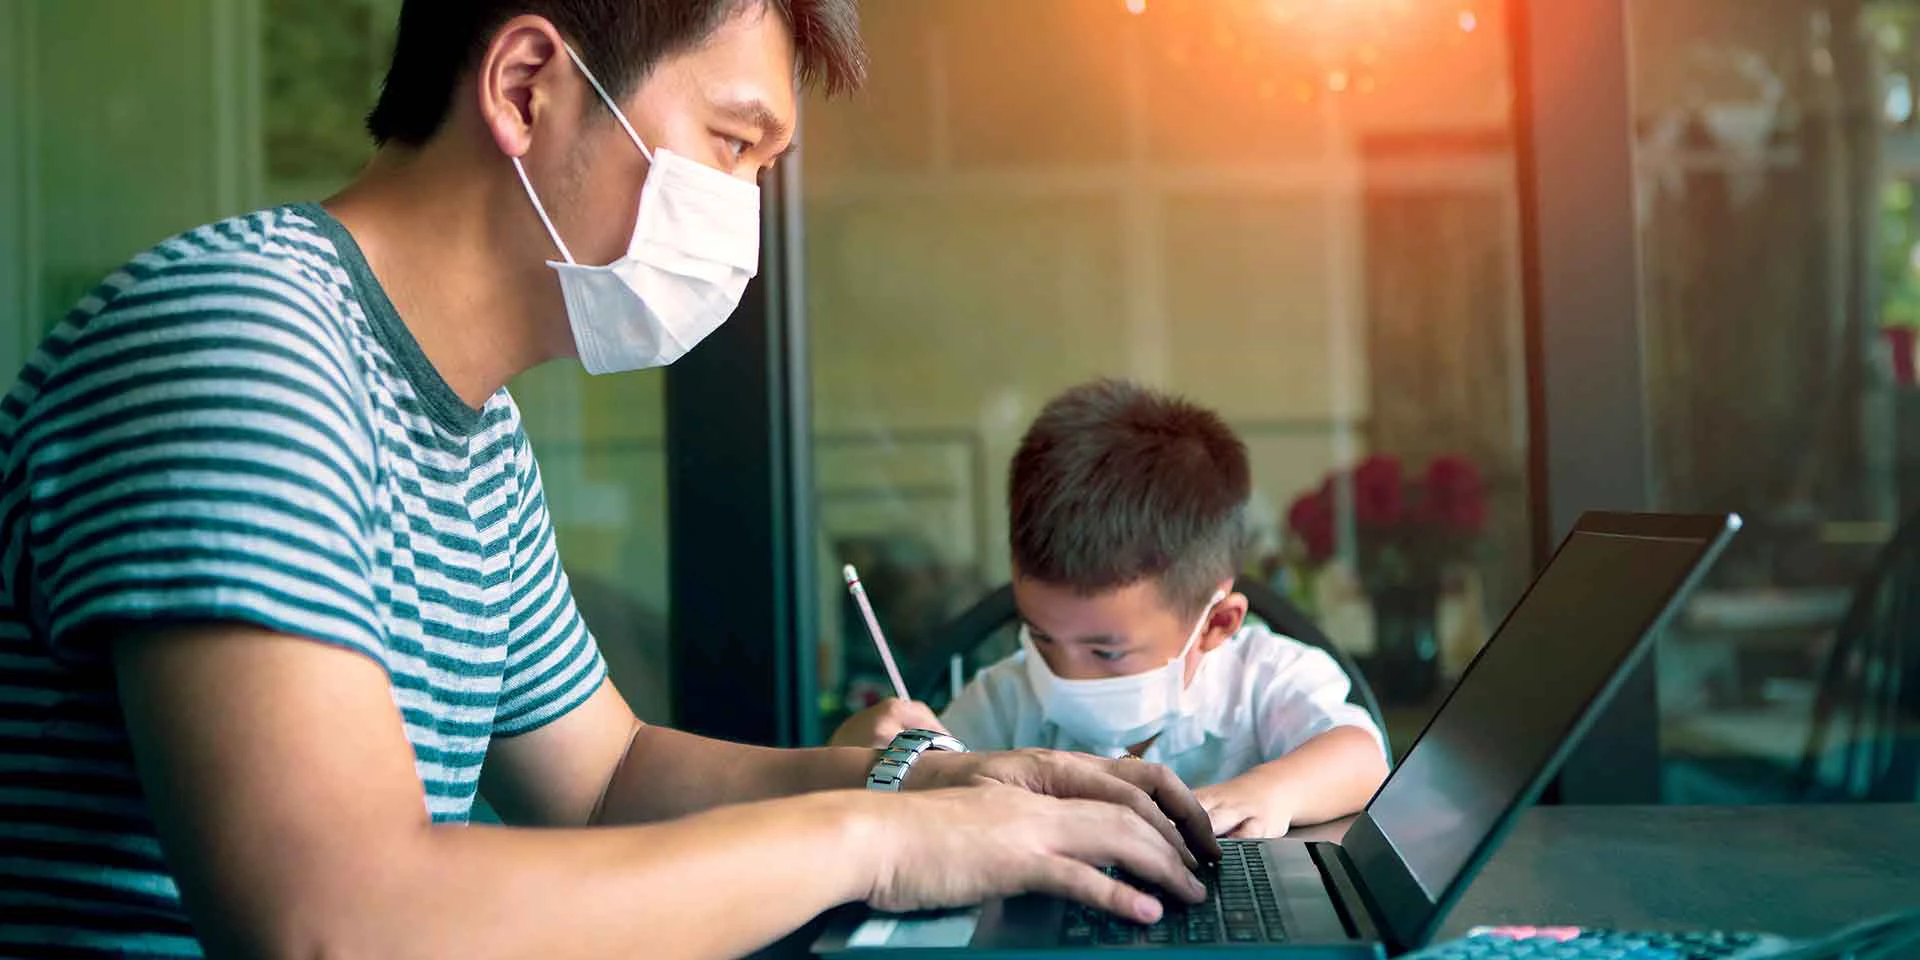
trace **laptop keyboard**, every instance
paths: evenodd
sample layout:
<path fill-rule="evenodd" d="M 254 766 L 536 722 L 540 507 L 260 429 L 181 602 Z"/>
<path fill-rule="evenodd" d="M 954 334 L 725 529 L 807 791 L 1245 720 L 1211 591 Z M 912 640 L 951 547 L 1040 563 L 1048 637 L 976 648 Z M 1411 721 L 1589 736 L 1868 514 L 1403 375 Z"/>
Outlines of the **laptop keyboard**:
<path fill-rule="evenodd" d="M 1165 909 L 1162 919 L 1149 927 L 1071 903 L 1067 908 L 1060 933 L 1060 943 L 1065 946 L 1122 945 L 1154 945 L 1283 942 L 1288 938 L 1269 871 L 1256 841 L 1222 841 L 1222 859 L 1218 864 L 1201 867 L 1198 874 L 1208 890 L 1205 902 L 1191 906 L 1176 898 L 1162 897 Z"/>

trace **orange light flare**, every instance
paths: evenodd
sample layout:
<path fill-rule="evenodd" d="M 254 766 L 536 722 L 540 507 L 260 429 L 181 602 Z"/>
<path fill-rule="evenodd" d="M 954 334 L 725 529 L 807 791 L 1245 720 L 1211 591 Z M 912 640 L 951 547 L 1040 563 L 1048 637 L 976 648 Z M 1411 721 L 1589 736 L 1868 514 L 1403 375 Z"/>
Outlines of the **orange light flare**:
<path fill-rule="evenodd" d="M 1310 102 L 1324 98 L 1409 99 L 1408 105 L 1458 84 L 1465 60 L 1476 62 L 1491 51 L 1470 52 L 1499 40 L 1490 24 L 1504 0 L 1116 0 L 1116 5 L 1135 17 L 1153 11 L 1152 33 L 1164 46 L 1162 57 L 1183 69 L 1213 75 L 1211 83 L 1254 93 L 1256 100 L 1270 100 L 1290 90 L 1295 100 Z M 1310 94 L 1299 89 L 1302 82 L 1313 87 Z"/>

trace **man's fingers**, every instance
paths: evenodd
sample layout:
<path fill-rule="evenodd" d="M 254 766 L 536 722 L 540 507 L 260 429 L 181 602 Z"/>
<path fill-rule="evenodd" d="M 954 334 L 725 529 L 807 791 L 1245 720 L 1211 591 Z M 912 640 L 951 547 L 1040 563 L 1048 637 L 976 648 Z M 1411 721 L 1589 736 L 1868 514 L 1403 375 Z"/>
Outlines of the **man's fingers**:
<path fill-rule="evenodd" d="M 1070 858 L 1056 856 L 1044 860 L 1033 885 L 1035 891 L 1074 901 L 1099 910 L 1143 924 L 1157 923 L 1163 913 L 1162 905 L 1151 896 L 1107 875 L 1097 868 Z"/>
<path fill-rule="evenodd" d="M 1128 780 L 1114 775 L 1106 769 L 1116 764 L 1098 765 L 1072 762 L 1058 765 L 1050 778 L 1055 789 L 1047 791 L 1059 796 L 1097 800 L 1126 807 L 1146 825 L 1158 832 L 1169 849 L 1177 851 L 1190 867 L 1199 863 L 1178 830 L 1150 795 Z"/>
<path fill-rule="evenodd" d="M 1179 837 L 1184 837 L 1183 848 L 1200 861 L 1213 862 L 1219 858 L 1220 852 L 1210 815 L 1185 784 L 1166 767 L 1137 761 L 1116 761 L 1109 765 L 1116 775 L 1125 779 L 1145 794 L 1177 829 Z"/>
<path fill-rule="evenodd" d="M 1176 897 L 1196 903 L 1204 899 L 1205 889 L 1184 859 L 1173 855 L 1178 848 L 1167 846 L 1165 839 L 1138 818 L 1121 811 L 1109 811 L 1109 817 L 1118 821 L 1100 826 L 1094 842 L 1105 847 L 1105 858 L 1138 879 Z"/>

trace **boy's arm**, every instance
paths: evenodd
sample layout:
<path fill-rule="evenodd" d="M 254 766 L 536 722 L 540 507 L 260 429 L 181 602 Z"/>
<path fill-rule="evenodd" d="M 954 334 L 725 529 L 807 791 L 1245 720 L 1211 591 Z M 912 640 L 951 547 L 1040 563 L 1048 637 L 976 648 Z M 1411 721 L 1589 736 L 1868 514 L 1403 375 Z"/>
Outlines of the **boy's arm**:
<path fill-rule="evenodd" d="M 1286 638 L 1270 637 L 1255 656 L 1256 693 L 1247 723 L 1252 723 L 1264 763 L 1232 779 L 1197 791 L 1212 820 L 1216 835 L 1242 837 L 1283 835 L 1291 825 L 1319 823 L 1359 812 L 1389 772 L 1382 738 L 1369 712 L 1347 701 L 1352 681 L 1328 653 Z"/>
<path fill-rule="evenodd" d="M 1217 836 L 1256 837 L 1283 835 L 1292 825 L 1320 824 L 1361 810 L 1388 773 L 1379 743 L 1368 730 L 1353 726 L 1340 726 L 1317 735 L 1298 748 L 1230 780 L 1198 790 L 1196 794 L 1208 810 Z"/>

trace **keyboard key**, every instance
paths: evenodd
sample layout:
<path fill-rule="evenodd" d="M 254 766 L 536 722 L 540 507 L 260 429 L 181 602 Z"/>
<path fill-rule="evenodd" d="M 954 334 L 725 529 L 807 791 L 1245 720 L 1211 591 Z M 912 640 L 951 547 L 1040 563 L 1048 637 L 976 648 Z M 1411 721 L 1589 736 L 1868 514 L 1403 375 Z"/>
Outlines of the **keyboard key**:
<path fill-rule="evenodd" d="M 1168 924 L 1162 923 L 1148 928 L 1145 932 L 1143 939 L 1146 944 L 1170 944 L 1174 942 L 1174 928 Z"/>
<path fill-rule="evenodd" d="M 1091 925 L 1082 923 L 1067 926 L 1062 929 L 1061 944 L 1070 946 L 1081 945 L 1092 945 L 1095 941 L 1095 930 Z"/>
<path fill-rule="evenodd" d="M 1260 942 L 1263 936 L 1257 929 L 1241 928 L 1230 928 L 1228 932 L 1228 941 L 1233 942 Z"/>

